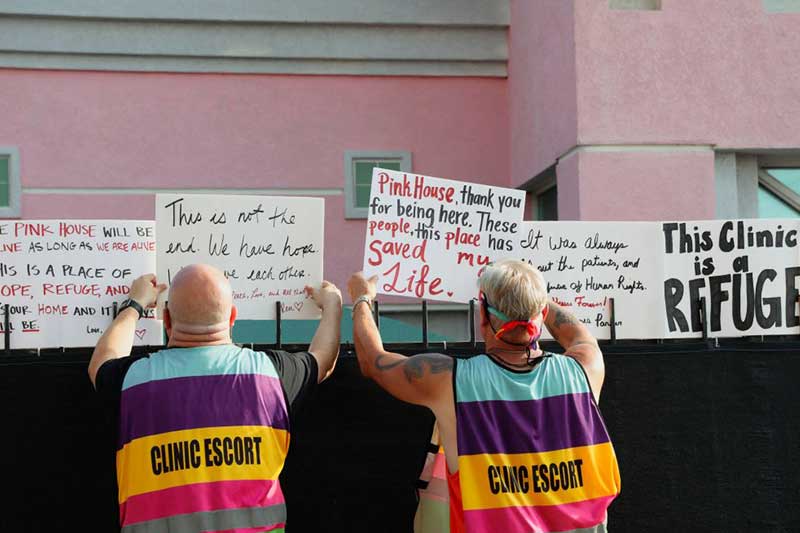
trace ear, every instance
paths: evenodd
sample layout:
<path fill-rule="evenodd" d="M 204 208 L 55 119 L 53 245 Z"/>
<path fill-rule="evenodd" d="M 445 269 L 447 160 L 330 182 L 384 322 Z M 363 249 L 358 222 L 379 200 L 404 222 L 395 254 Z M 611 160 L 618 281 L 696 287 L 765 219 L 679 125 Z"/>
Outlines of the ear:
<path fill-rule="evenodd" d="M 479 305 L 480 319 L 480 326 L 482 327 L 486 327 L 490 326 L 490 322 L 489 321 L 490 319 L 486 312 L 485 306 L 481 304 Z"/>
<path fill-rule="evenodd" d="M 231 312 L 229 320 L 229 325 L 231 328 L 233 327 L 238 314 L 238 311 L 235 305 L 232 305 L 231 310 Z"/>
<path fill-rule="evenodd" d="M 167 336 L 171 336 L 171 328 L 172 330 L 171 321 L 171 317 L 168 309 L 165 307 L 163 311 L 163 323 L 165 330 L 166 328 Z"/>

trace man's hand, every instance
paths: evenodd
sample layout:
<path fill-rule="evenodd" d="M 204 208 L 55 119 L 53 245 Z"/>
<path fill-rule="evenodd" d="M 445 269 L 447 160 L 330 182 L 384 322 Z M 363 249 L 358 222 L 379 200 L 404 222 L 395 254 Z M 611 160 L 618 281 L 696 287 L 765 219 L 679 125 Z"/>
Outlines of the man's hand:
<path fill-rule="evenodd" d="M 318 365 L 318 383 L 320 383 L 332 374 L 339 354 L 342 307 L 342 296 L 340 290 L 333 284 L 324 280 L 319 288 L 305 286 L 306 293 L 322 311 L 320 323 L 309 347 L 309 351 L 316 360 Z"/>
<path fill-rule="evenodd" d="M 97 342 L 88 369 L 90 379 L 94 385 L 97 372 L 102 365 L 109 360 L 129 356 L 132 349 L 137 321 L 139 317 L 133 310 L 125 309 L 116 317 Z M 128 297 L 140 304 L 143 308 L 154 307 L 158 297 L 166 288 L 166 284 L 158 284 L 154 274 L 146 274 L 133 281 L 129 291 Z"/>
<path fill-rule="evenodd" d="M 306 286 L 305 289 L 306 294 L 310 297 L 319 308 L 324 311 L 329 308 L 336 307 L 341 308 L 342 302 L 342 298 L 341 291 L 332 283 L 324 280 L 319 288 L 314 288 L 310 286 Z"/>
<path fill-rule="evenodd" d="M 360 297 L 365 295 L 372 300 L 375 299 L 377 292 L 377 276 L 373 276 L 369 279 L 365 278 L 363 272 L 355 272 L 348 281 L 348 291 L 352 302 L 353 302 Z"/>
<path fill-rule="evenodd" d="M 155 274 L 147 274 L 135 279 L 131 286 L 128 297 L 141 305 L 145 308 L 151 307 L 155 307 L 158 297 L 167 288 L 167 284 L 157 284 Z"/>

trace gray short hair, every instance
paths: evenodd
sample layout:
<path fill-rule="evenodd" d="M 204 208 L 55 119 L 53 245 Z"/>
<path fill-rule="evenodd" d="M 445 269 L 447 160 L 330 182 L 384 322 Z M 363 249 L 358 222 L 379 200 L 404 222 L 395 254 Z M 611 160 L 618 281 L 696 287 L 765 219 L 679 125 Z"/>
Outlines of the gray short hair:
<path fill-rule="evenodd" d="M 512 320 L 519 320 L 526 321 L 538 315 L 543 309 L 547 303 L 547 287 L 543 277 L 537 268 L 523 261 L 512 259 L 505 259 L 484 267 L 479 279 L 479 285 L 481 290 L 485 295 L 490 305 L 505 314 Z"/>

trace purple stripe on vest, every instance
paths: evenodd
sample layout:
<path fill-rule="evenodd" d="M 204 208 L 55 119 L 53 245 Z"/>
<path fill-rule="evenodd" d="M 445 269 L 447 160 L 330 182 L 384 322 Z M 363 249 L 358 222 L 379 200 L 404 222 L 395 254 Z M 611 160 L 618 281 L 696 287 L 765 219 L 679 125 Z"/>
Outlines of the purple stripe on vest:
<path fill-rule="evenodd" d="M 589 393 L 555 396 L 537 400 L 458 402 L 456 406 L 459 455 L 498 453 L 536 453 L 609 442 L 610 438 Z"/>
<path fill-rule="evenodd" d="M 288 417 L 280 379 L 257 374 L 241 374 L 174 378 L 148 382 L 130 388 L 122 392 L 120 411 L 120 430 L 118 448 L 137 438 L 173 431 L 211 427 L 257 425 L 289 430 Z"/>

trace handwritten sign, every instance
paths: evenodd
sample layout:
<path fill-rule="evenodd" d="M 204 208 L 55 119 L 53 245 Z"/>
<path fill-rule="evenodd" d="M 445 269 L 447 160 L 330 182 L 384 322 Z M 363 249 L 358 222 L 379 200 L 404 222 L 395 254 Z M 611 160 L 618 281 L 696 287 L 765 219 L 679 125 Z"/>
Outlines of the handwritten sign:
<path fill-rule="evenodd" d="M 800 319 L 797 306 L 800 265 L 798 242 L 800 220 L 782 219 L 754 219 L 675 222 L 661 222 L 664 269 L 664 295 L 661 314 L 667 338 L 696 337 L 702 335 L 703 328 L 698 304 L 701 298 L 705 299 L 708 312 L 708 330 L 711 337 L 736 337 L 746 335 L 779 335 L 800 333 Z"/>
<path fill-rule="evenodd" d="M 614 321 L 617 338 L 660 338 L 664 328 L 654 317 L 662 305 L 662 265 L 657 234 L 659 227 L 656 223 L 614 222 L 525 222 L 519 244 L 520 257 L 538 268 L 547 282 L 549 296 L 557 303 L 565 307 L 587 326 L 597 339 L 608 339 L 611 335 L 611 312 L 610 297 L 614 302 Z"/>
<path fill-rule="evenodd" d="M 154 223 L 150 221 L 82 220 L 25 220 L 0 222 L 0 313 L 5 313 L 5 304 L 9 305 L 10 348 L 85 347 L 94 345 L 113 319 L 113 305 L 125 299 L 133 280 L 143 274 L 155 272 L 156 250 Z M 162 345 L 162 326 L 151 309 L 147 317 L 137 323 L 134 342 L 140 345 Z M 0 331 L 5 327 L 3 319 L 0 323 Z"/>
<path fill-rule="evenodd" d="M 241 319 L 276 319 L 276 303 L 281 301 L 282 319 L 307 319 L 320 317 L 319 310 L 305 295 L 304 286 L 321 284 L 323 264 L 324 200 L 314 198 L 231 195 L 190 195 L 158 194 L 156 198 L 156 225 L 158 232 L 158 272 L 161 279 L 168 280 L 183 267 L 195 263 L 211 264 L 224 271 L 232 285 L 235 304 Z"/>
<path fill-rule="evenodd" d="M 378 292 L 422 299 L 467 302 L 476 296 L 478 271 L 491 261 L 512 255 L 521 229 L 525 192 L 521 191 L 375 168 L 373 172 L 366 236 L 363 270 L 367 276 L 378 275 Z"/>

